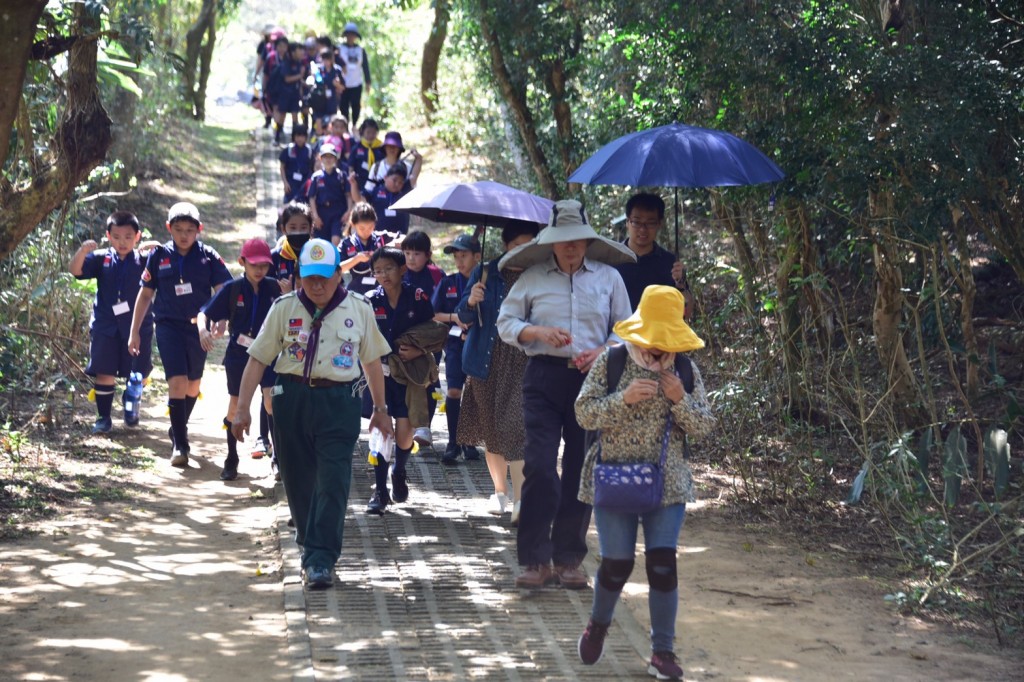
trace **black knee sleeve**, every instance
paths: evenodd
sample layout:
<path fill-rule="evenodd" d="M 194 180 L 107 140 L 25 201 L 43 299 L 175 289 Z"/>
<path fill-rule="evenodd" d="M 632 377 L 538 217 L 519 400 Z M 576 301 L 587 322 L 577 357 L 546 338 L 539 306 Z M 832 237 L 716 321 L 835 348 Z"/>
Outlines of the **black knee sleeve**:
<path fill-rule="evenodd" d="M 656 548 L 646 551 L 646 570 L 650 589 L 662 592 L 669 592 L 677 589 L 676 548 Z"/>
<path fill-rule="evenodd" d="M 602 587 L 612 592 L 620 592 L 626 583 L 632 571 L 634 564 L 634 558 L 624 559 L 616 559 L 602 558 L 598 571 L 598 581 Z"/>

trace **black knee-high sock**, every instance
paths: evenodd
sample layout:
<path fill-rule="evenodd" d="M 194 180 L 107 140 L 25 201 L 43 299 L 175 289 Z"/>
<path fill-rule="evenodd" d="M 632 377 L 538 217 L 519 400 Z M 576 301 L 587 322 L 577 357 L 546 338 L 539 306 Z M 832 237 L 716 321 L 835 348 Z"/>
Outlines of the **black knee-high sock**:
<path fill-rule="evenodd" d="M 458 424 L 461 410 L 461 398 L 457 398 L 447 397 L 445 401 L 445 408 L 449 434 L 449 444 L 458 444 L 457 433 Z"/>
<path fill-rule="evenodd" d="M 186 396 L 184 400 L 185 404 L 186 425 L 190 418 L 198 399 L 198 396 Z"/>
<path fill-rule="evenodd" d="M 226 434 L 228 450 L 228 455 L 225 464 L 233 463 L 237 465 L 239 460 L 237 450 L 237 441 L 232 432 L 232 422 L 226 418 L 222 421 L 227 428 L 227 434 Z"/>
<path fill-rule="evenodd" d="M 388 463 L 381 456 L 374 466 L 374 469 L 376 488 L 377 492 L 381 494 L 387 494 Z"/>
<path fill-rule="evenodd" d="M 411 447 L 407 449 L 398 448 L 396 444 L 394 452 L 394 470 L 401 472 L 405 471 L 407 463 L 412 451 Z"/>
<path fill-rule="evenodd" d="M 266 410 L 265 406 L 261 401 L 260 412 L 260 437 L 264 442 L 265 444 L 269 444 L 270 440 L 269 433 L 270 435 L 270 417 Z"/>
<path fill-rule="evenodd" d="M 427 406 L 428 420 L 432 420 L 435 413 L 437 401 L 433 396 L 435 391 L 439 389 L 435 386 L 429 386 L 426 388 L 427 398 Z M 429 422 L 427 426 L 429 427 Z"/>
<path fill-rule="evenodd" d="M 94 383 L 95 398 L 98 416 L 101 418 L 110 418 L 111 414 L 113 400 L 116 386 L 112 384 L 108 385 Z"/>
<path fill-rule="evenodd" d="M 168 404 L 174 444 L 177 450 L 185 452 L 189 450 L 187 428 L 187 420 L 185 399 L 168 399 Z"/>

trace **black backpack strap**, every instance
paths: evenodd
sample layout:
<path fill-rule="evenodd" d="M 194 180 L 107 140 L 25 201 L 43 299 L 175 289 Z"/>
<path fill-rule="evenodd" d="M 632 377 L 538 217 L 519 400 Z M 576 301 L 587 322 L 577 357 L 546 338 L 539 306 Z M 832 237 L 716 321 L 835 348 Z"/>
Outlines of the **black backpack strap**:
<path fill-rule="evenodd" d="M 607 395 L 616 391 L 625 367 L 627 352 L 627 347 L 624 344 L 611 347 L 607 350 L 608 356 L 606 371 Z"/>
<path fill-rule="evenodd" d="M 675 358 L 675 369 L 680 378 L 687 393 L 692 394 L 694 389 L 694 378 L 692 364 L 688 356 L 681 353 L 676 353 Z"/>

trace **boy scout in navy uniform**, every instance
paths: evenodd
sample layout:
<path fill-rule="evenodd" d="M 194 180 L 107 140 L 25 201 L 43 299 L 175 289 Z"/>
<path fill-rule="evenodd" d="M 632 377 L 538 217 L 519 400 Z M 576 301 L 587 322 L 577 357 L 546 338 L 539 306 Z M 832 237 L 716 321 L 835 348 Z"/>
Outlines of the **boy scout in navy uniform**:
<path fill-rule="evenodd" d="M 445 371 L 447 387 L 445 406 L 449 435 L 449 442 L 442 457 L 442 464 L 455 464 L 462 453 L 466 460 L 474 461 L 480 458 L 479 450 L 473 445 L 459 445 L 456 437 L 461 409 L 461 397 L 466 378 L 462 365 L 465 326 L 454 312 L 461 301 L 471 274 L 480 260 L 481 244 L 470 234 L 459 234 L 450 245 L 444 247 L 444 253 L 454 255 L 457 271 L 442 278 L 433 292 L 432 301 L 436 321 L 449 325 L 451 330 L 445 349 Z"/>
<path fill-rule="evenodd" d="M 304 246 L 299 258 L 300 290 L 277 299 L 260 332 L 248 351 L 250 357 L 243 374 L 233 429 L 235 437 L 241 441 L 251 425 L 250 402 L 267 366 L 276 360 L 277 382 L 272 392 L 278 460 L 302 556 L 303 577 L 313 590 L 332 586 L 332 569 L 340 556 L 352 473 L 352 454 L 360 432 L 360 376 L 365 373 L 372 409 L 369 425 L 387 435 L 394 434 L 387 413 L 381 358 L 392 350 L 376 325 L 372 309 L 364 297 L 344 290 L 338 250 L 329 242 L 315 238 Z"/>
<path fill-rule="evenodd" d="M 128 349 L 134 356 L 140 353 L 140 331 L 144 318 L 152 302 L 156 326 L 156 340 L 168 383 L 168 404 L 171 424 L 170 433 L 172 444 L 171 466 L 187 468 L 189 451 L 187 424 L 198 397 L 206 358 L 195 323 L 195 318 L 214 292 L 232 279 L 222 259 L 215 250 L 197 240 L 202 228 L 198 210 L 192 203 L 180 202 L 171 207 L 168 214 L 167 229 L 171 232 L 172 240 L 154 249 L 141 276 L 141 286 L 136 300 Z"/>
<path fill-rule="evenodd" d="M 128 341 L 131 331 L 132 309 L 135 304 L 146 259 L 135 249 L 141 237 L 139 221 L 132 213 L 118 210 L 109 216 L 106 223 L 106 234 L 111 246 L 102 250 L 94 240 L 85 240 L 69 264 L 69 272 L 79 280 L 97 279 L 97 289 L 90 325 L 90 360 L 85 373 L 94 378 L 94 393 L 98 416 L 92 428 L 94 434 L 109 432 L 112 428 L 111 412 L 117 377 L 128 378 L 131 371 L 137 371 L 146 379 L 152 370 L 151 349 L 153 326 L 152 314 L 147 312 L 141 320 L 139 357 L 135 358 L 128 351 Z M 139 421 L 125 411 L 124 422 L 133 427 Z"/>
<path fill-rule="evenodd" d="M 224 482 L 237 479 L 239 460 L 236 441 L 230 428 L 237 404 L 242 374 L 248 360 L 247 350 L 259 332 L 272 304 L 281 294 L 281 286 L 277 280 L 267 276 L 272 262 L 270 247 L 262 239 L 249 239 L 242 247 L 239 261 L 245 273 L 219 290 L 198 315 L 197 324 L 202 348 L 207 352 L 212 350 L 217 331 L 209 329 L 209 322 L 228 320 L 229 342 L 223 360 L 228 385 L 229 405 L 224 423 L 227 428 L 228 453 L 220 477 Z M 264 392 L 264 404 L 270 403 L 270 390 L 276 378 L 274 371 L 268 367 L 261 382 Z M 272 408 L 267 408 L 270 430 L 272 430 Z"/>
<path fill-rule="evenodd" d="M 349 208 L 345 180 L 347 173 L 347 166 L 338 160 L 339 153 L 333 144 L 324 144 L 320 151 L 321 169 L 311 176 L 308 192 L 308 197 L 313 223 L 313 236 L 330 241 L 336 246 L 340 243 L 342 236 L 342 218 Z"/>
<path fill-rule="evenodd" d="M 312 157 L 310 148 L 306 145 L 308 134 L 304 127 L 296 127 L 292 132 L 292 143 L 282 150 L 279 156 L 280 174 L 285 190 L 283 203 L 287 204 L 296 200 L 306 202 L 306 184 L 312 173 Z"/>

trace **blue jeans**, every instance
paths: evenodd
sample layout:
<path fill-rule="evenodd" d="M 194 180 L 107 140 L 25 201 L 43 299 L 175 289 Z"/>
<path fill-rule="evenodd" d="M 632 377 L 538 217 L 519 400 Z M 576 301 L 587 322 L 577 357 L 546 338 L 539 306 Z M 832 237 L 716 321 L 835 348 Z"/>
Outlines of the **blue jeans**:
<path fill-rule="evenodd" d="M 595 507 L 593 513 L 597 528 L 602 560 L 628 560 L 631 567 L 635 552 L 638 525 L 643 524 L 648 575 L 651 580 L 652 572 L 666 571 L 664 566 L 652 566 L 651 550 L 674 550 L 669 556 L 671 576 L 674 585 L 674 564 L 672 559 L 685 518 L 685 504 L 681 503 L 662 507 L 644 514 L 631 514 L 614 512 Z M 678 589 L 663 591 L 651 587 L 648 598 L 651 623 L 651 651 L 673 651 L 676 615 L 678 608 Z M 599 579 L 595 584 L 591 618 L 597 623 L 610 623 L 621 591 L 605 588 Z"/>
<path fill-rule="evenodd" d="M 666 548 L 673 548 L 677 546 L 678 538 L 685 519 L 685 503 L 662 507 L 642 515 L 613 512 L 595 507 L 593 513 L 597 528 L 601 556 L 613 559 L 622 559 L 634 557 L 638 527 L 642 523 L 644 531 L 645 549 Z"/>

